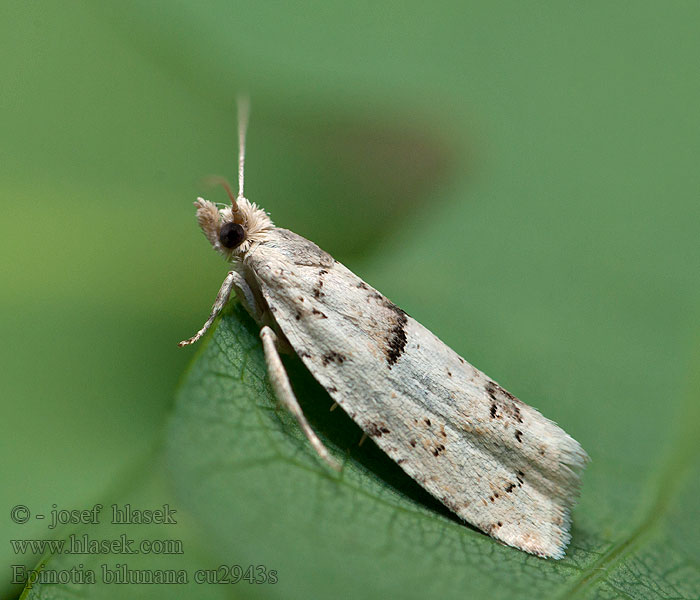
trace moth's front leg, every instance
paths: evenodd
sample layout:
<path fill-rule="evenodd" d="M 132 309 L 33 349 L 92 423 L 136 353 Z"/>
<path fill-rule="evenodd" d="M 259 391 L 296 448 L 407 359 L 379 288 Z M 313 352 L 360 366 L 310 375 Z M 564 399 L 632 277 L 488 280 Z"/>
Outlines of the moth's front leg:
<path fill-rule="evenodd" d="M 276 347 L 277 336 L 270 327 L 264 326 L 261 330 L 260 334 L 263 344 L 269 377 L 278 399 L 292 414 L 297 420 L 303 432 L 320 457 L 332 468 L 339 471 L 342 467 L 331 455 L 308 423 L 294 394 L 286 372 Z"/>
<path fill-rule="evenodd" d="M 253 293 L 245 279 L 241 274 L 236 271 L 230 271 L 224 280 L 212 308 L 211 314 L 201 329 L 192 337 L 187 340 L 179 342 L 180 347 L 194 343 L 200 339 L 211 326 L 218 315 L 226 304 L 234 287 L 239 289 L 241 293 L 241 300 L 248 312 L 255 318 L 259 315 L 259 310 Z"/>

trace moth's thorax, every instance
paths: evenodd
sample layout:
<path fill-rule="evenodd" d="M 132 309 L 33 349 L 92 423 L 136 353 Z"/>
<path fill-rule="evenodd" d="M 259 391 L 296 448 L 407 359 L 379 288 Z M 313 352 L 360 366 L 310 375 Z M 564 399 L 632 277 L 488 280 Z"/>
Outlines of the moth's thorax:
<path fill-rule="evenodd" d="M 196 216 L 200 227 L 213 248 L 229 261 L 234 261 L 243 259 L 249 250 L 265 240 L 269 231 L 273 230 L 274 226 L 268 214 L 262 209 L 244 197 L 238 197 L 235 205 L 228 205 L 220 209 L 213 203 L 200 197 L 194 204 L 197 208 Z M 220 236 L 223 226 L 228 223 L 236 223 L 243 228 L 244 235 L 242 243 L 234 248 L 227 248 L 222 241 Z"/>
<path fill-rule="evenodd" d="M 285 228 L 274 227 L 267 231 L 265 237 L 260 243 L 255 245 L 245 257 L 248 264 L 254 269 L 270 262 L 272 259 L 286 263 L 290 268 L 294 266 L 313 266 L 323 269 L 330 269 L 336 262 L 333 257 L 309 240 Z M 287 268 L 280 264 L 283 270 Z"/>

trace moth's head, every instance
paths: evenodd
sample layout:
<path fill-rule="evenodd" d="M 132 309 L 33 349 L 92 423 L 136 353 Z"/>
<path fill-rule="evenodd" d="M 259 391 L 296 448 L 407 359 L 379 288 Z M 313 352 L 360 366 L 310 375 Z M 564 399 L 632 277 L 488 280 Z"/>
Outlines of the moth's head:
<path fill-rule="evenodd" d="M 233 197 L 228 184 L 220 179 L 216 181 L 225 187 L 231 199 L 231 204 L 219 208 L 214 203 L 199 197 L 195 203 L 197 220 L 204 234 L 215 250 L 228 260 L 242 259 L 255 243 L 263 241 L 267 234 L 274 226 L 266 212 L 243 196 Z"/>

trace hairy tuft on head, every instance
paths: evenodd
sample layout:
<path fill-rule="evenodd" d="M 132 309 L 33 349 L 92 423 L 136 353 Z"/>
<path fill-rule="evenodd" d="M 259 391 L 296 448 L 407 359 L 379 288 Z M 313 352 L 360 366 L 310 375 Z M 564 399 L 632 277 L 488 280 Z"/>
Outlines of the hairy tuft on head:
<path fill-rule="evenodd" d="M 196 216 L 201 229 L 213 248 L 228 260 L 237 259 L 242 259 L 251 247 L 265 239 L 267 231 L 275 227 L 266 212 L 243 197 L 237 199 L 234 211 L 232 206 L 226 206 L 219 210 L 215 204 L 200 197 L 194 204 L 197 209 Z M 240 223 L 245 231 L 245 241 L 235 248 L 227 248 L 222 245 L 220 238 L 221 229 L 224 224 L 231 222 Z"/>
<path fill-rule="evenodd" d="M 209 242 L 218 250 L 219 243 L 220 219 L 219 211 L 213 203 L 200 197 L 193 203 L 197 210 L 196 215 L 199 225 Z"/>

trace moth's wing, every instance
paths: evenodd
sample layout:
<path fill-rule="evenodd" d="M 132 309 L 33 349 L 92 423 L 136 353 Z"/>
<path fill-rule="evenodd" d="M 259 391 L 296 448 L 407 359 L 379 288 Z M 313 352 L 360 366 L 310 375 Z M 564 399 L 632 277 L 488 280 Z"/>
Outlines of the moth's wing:
<path fill-rule="evenodd" d="M 580 474 L 587 457 L 581 446 L 558 426 L 513 396 L 442 343 L 438 338 L 314 244 L 286 230 L 279 230 L 247 259 L 275 320 L 311 373 L 375 442 L 416 481 L 464 520 L 505 543 L 540 556 L 561 558 L 569 539 L 569 513 L 579 490 Z"/>

